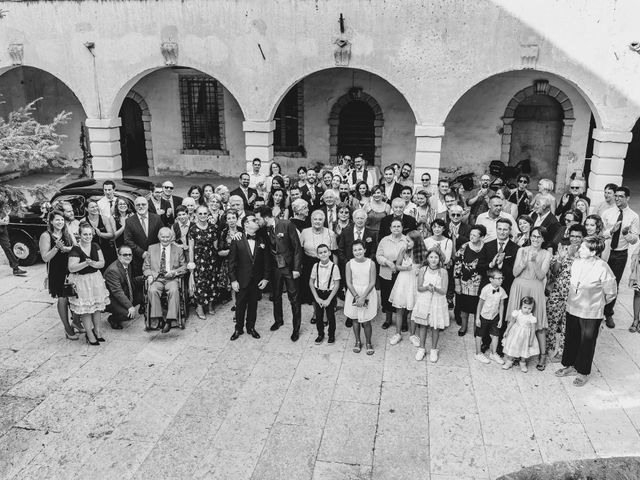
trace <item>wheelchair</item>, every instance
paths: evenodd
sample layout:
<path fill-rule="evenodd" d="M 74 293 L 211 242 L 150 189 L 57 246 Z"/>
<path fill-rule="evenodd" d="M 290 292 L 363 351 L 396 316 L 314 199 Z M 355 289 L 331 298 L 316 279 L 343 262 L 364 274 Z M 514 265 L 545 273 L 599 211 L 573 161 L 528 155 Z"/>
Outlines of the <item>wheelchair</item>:
<path fill-rule="evenodd" d="M 151 311 L 150 299 L 148 293 L 149 284 L 147 279 L 145 279 L 143 289 L 143 303 L 145 306 L 144 318 L 145 316 L 145 331 L 162 329 L 167 321 L 166 317 L 167 305 L 168 300 L 166 291 L 162 293 L 161 300 L 163 315 L 163 319 L 159 321 L 155 328 L 151 325 L 150 309 Z M 188 293 L 188 286 L 187 279 L 188 275 L 183 275 L 180 277 L 179 288 L 179 303 L 177 325 L 180 329 L 184 329 L 188 313 L 189 304 Z M 171 324 L 169 328 L 174 328 Z"/>

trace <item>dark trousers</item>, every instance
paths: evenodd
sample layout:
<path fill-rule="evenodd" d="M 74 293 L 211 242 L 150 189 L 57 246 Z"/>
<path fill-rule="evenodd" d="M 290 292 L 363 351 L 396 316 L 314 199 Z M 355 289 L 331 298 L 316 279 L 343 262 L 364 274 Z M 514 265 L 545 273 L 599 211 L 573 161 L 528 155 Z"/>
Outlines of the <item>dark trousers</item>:
<path fill-rule="evenodd" d="M 577 317 L 568 313 L 566 314 L 565 337 L 565 341 L 562 359 L 562 365 L 566 367 L 573 366 L 577 372 L 583 375 L 590 375 L 596 343 L 602 319 L 585 319 Z"/>
<path fill-rule="evenodd" d="M 273 281 L 272 285 L 274 300 L 273 298 L 274 318 L 275 322 L 283 323 L 283 316 L 282 293 L 283 285 L 286 286 L 287 294 L 291 305 L 293 326 L 293 332 L 299 332 L 301 323 L 301 308 L 298 297 L 298 289 L 297 280 L 293 278 L 291 271 L 285 268 L 275 268 L 273 276 Z"/>
<path fill-rule="evenodd" d="M 10 268 L 15 269 L 19 264 L 18 260 L 12 250 L 7 228 L 6 226 L 0 226 L 0 245 L 4 252 L 9 262 Z"/>
<path fill-rule="evenodd" d="M 622 277 L 626 264 L 628 256 L 628 250 L 618 251 L 611 250 L 609 258 L 608 263 L 615 277 L 618 287 Z M 614 316 L 614 307 L 616 302 L 616 298 L 614 300 L 605 306 L 604 312 L 605 316 Z"/>
<path fill-rule="evenodd" d="M 317 331 L 319 336 L 324 336 L 324 324 L 323 320 L 325 311 L 328 322 L 328 334 L 330 338 L 335 336 L 336 321 L 335 323 L 336 294 L 332 300 L 329 306 L 325 308 L 320 307 L 314 299 L 313 304 L 315 314 Z"/>
<path fill-rule="evenodd" d="M 246 315 L 246 326 L 247 330 L 251 330 L 255 328 L 255 324 L 257 315 L 257 310 L 258 300 L 261 293 L 258 287 L 258 281 L 252 280 L 246 288 L 241 288 L 236 294 L 236 310 L 235 314 L 236 322 L 235 331 L 243 331 L 245 323 L 245 313 Z"/>
<path fill-rule="evenodd" d="M 506 329 L 508 325 L 508 320 L 511 314 L 506 312 L 506 307 L 508 303 L 508 298 L 503 301 L 504 311 L 504 315 L 502 327 L 499 328 L 498 345 L 496 349 L 496 353 L 501 356 L 503 355 L 503 349 L 502 342 Z M 488 330 L 487 330 L 482 337 L 482 352 L 488 350 L 491 344 L 491 337 Z"/>

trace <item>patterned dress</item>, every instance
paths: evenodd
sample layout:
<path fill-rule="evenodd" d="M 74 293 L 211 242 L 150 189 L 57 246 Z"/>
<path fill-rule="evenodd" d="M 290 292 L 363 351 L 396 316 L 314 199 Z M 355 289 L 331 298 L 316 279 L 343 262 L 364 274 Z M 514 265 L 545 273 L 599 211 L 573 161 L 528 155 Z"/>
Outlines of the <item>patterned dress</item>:
<path fill-rule="evenodd" d="M 217 300 L 218 296 L 216 285 L 219 274 L 217 249 L 215 245 L 217 238 L 217 228 L 214 224 L 207 223 L 206 228 L 200 228 L 196 223 L 190 226 L 188 236 L 194 243 L 194 261 L 195 265 L 194 276 L 194 299 L 197 305 L 204 305 L 210 302 Z"/>
<path fill-rule="evenodd" d="M 218 287 L 220 299 L 225 300 L 231 298 L 231 286 L 228 274 L 229 269 L 228 266 L 228 256 L 226 257 L 218 257 Z M 232 239 L 232 235 L 243 230 L 239 227 L 232 233 L 227 225 L 221 232 L 218 245 L 219 245 L 219 250 L 229 250 Z"/>
<path fill-rule="evenodd" d="M 564 334 L 566 306 L 566 302 L 569 292 L 571 267 L 576 257 L 568 254 L 561 262 L 558 274 L 547 301 L 547 306 L 548 328 L 546 332 L 546 343 L 549 351 L 555 351 L 557 355 L 562 355 L 564 343 Z"/>
<path fill-rule="evenodd" d="M 479 299 L 480 287 L 482 277 L 478 269 L 478 264 L 481 248 L 477 251 L 471 248 L 469 244 L 466 244 L 456 252 L 454 259 L 454 268 L 453 272 L 455 288 L 455 292 L 457 296 L 456 303 L 461 311 L 470 314 L 475 314 L 476 312 Z"/>

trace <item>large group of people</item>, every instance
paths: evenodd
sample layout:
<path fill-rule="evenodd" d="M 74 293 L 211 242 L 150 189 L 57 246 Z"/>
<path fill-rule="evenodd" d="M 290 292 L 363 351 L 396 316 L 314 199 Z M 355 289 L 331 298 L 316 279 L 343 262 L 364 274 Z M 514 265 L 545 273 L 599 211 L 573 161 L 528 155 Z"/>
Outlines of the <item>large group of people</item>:
<path fill-rule="evenodd" d="M 464 337 L 471 328 L 476 342 L 476 359 L 483 364 L 495 362 L 507 370 L 517 364 L 524 373 L 531 358 L 537 370 L 545 370 L 548 361 L 562 363 L 557 376 L 575 375 L 574 385 L 581 386 L 588 380 L 601 322 L 613 329 L 616 293 L 631 247 L 639 241 L 639 216 L 628 207 L 630 192 L 625 186 L 606 185 L 604 203 L 593 206 L 585 193 L 585 181 L 572 178 L 567 193 L 555 196 L 553 182 L 541 178 L 536 192 L 529 190 L 529 176 L 519 175 L 516 188 L 490 188 L 490 176 L 482 175 L 478 186 L 467 190 L 442 178 L 433 186 L 428 172 L 421 175 L 420 185 L 414 186 L 410 164 L 386 166 L 379 184 L 361 156 L 343 159 L 332 169 L 298 168 L 297 176 L 286 176 L 274 161 L 263 176 L 261 160 L 254 159 L 251 173 L 241 173 L 236 189 L 208 184 L 189 187 L 186 198 L 175 196 L 171 180 L 155 186 L 148 197 L 136 197 L 133 212 L 125 201 L 117 197 L 114 182 L 104 181 L 104 198 L 88 204 L 86 218 L 78 223 L 65 201 L 48 214 L 48 229 L 39 241 L 42 258 L 48 265 L 49 292 L 56 298 L 67 338 L 76 339 L 81 331 L 92 346 L 103 341 L 98 313 L 107 308 L 112 329 L 135 317 L 142 284 L 146 284 L 150 306 L 149 317 L 166 333 L 178 316 L 179 288 L 185 288 L 201 320 L 215 313 L 216 304 L 235 298 L 235 325 L 231 340 L 236 340 L 245 332 L 257 339 L 256 312 L 259 299 L 268 295 L 273 304 L 273 332 L 284 325 L 282 294 L 287 293 L 292 315 L 291 341 L 299 340 L 303 304 L 313 305 L 310 321 L 317 327 L 316 345 L 325 341 L 335 343 L 337 310 L 342 307 L 346 328 L 354 328 L 354 353 L 362 351 L 361 328 L 366 354 L 375 354 L 372 323 L 380 309 L 384 312 L 381 329 L 394 328 L 389 343 L 398 344 L 406 333 L 416 349 L 416 360 L 438 361 L 440 332 L 449 326 L 451 317 L 459 326 L 457 334 Z M 640 331 L 640 287 L 637 252 L 632 259 L 630 286 L 635 289 L 633 321 L 628 331 Z M 162 311 L 160 296 L 167 295 L 166 315 Z M 425 348 L 429 329 L 431 333 L 430 348 Z"/>

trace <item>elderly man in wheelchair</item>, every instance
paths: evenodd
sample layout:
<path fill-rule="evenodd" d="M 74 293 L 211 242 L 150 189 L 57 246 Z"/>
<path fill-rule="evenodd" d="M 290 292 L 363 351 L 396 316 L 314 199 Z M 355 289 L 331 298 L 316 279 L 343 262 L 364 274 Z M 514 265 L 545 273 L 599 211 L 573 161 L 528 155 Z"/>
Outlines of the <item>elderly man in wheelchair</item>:
<path fill-rule="evenodd" d="M 186 262 L 183 249 L 173 243 L 174 235 L 172 229 L 164 227 L 158 233 L 159 244 L 150 245 L 146 256 L 144 260 L 143 273 L 146 279 L 146 288 L 148 296 L 148 303 L 147 314 L 149 319 L 146 323 L 146 330 L 152 330 L 153 318 L 157 320 L 158 328 L 162 328 L 163 333 L 169 332 L 172 321 L 179 321 L 182 328 L 184 320 L 184 313 L 182 309 L 182 278 L 187 271 Z M 166 322 L 163 318 L 162 296 L 166 294 Z"/>

